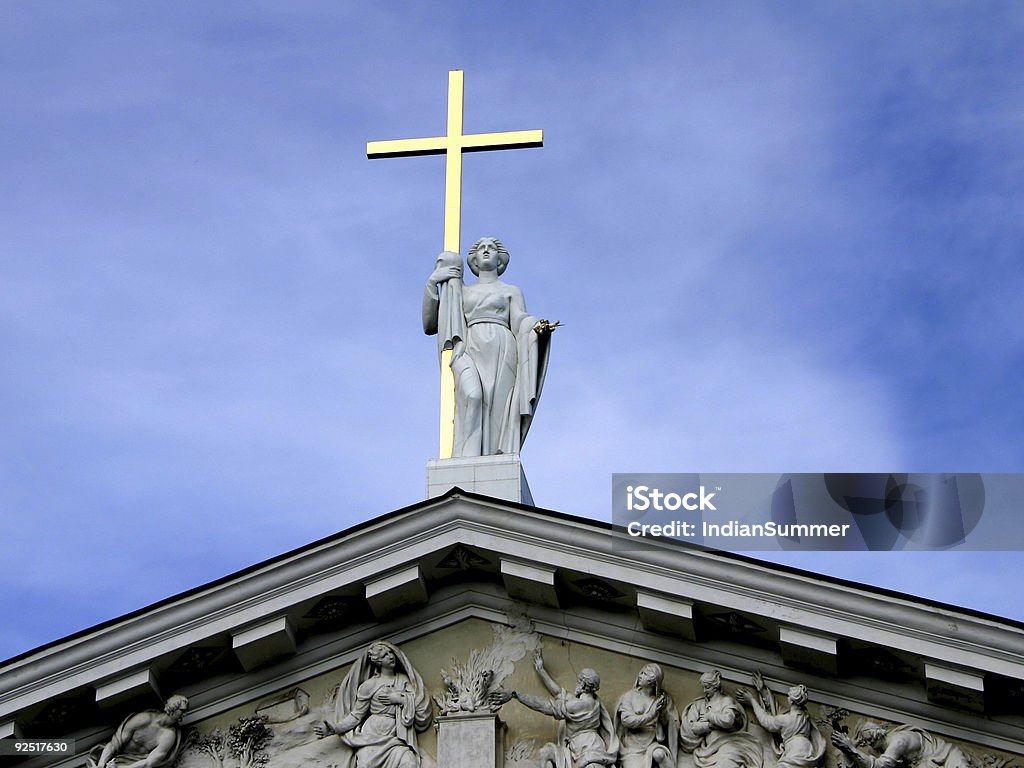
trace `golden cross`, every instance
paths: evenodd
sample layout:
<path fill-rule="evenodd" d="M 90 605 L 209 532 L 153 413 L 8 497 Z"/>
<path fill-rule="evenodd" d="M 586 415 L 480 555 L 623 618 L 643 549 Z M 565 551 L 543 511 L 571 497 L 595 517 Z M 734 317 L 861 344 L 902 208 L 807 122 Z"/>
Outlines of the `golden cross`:
<path fill-rule="evenodd" d="M 468 152 L 537 147 L 543 146 L 543 131 L 534 130 L 463 135 L 464 73 L 460 70 L 449 71 L 446 135 L 437 137 L 367 142 L 368 159 L 442 154 L 446 156 L 444 223 L 444 251 L 460 253 L 462 181 L 462 153 Z M 441 363 L 440 458 L 451 458 L 454 440 L 455 385 L 450 366 L 451 350 L 445 350 Z"/>

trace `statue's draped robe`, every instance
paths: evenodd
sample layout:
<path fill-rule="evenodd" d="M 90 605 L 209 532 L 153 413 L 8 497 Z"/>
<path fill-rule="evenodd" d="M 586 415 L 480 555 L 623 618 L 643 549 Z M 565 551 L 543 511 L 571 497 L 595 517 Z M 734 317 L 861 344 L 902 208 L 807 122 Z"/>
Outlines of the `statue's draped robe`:
<path fill-rule="evenodd" d="M 581 708 L 577 702 L 585 701 L 569 696 L 563 689 L 557 698 L 550 700 L 550 714 L 559 720 L 558 739 L 554 747 L 558 768 L 584 768 L 591 765 L 611 766 L 615 764 L 618 751 L 618 740 L 612 719 L 606 708 L 596 697 L 588 702 L 589 706 Z"/>
<path fill-rule="evenodd" d="M 723 694 L 717 694 L 709 701 L 705 698 L 698 699 L 687 706 L 680 717 L 680 748 L 692 753 L 696 768 L 760 768 L 763 762 L 762 748 L 756 737 L 744 730 L 746 719 L 743 710 L 735 700 Z M 698 721 L 708 722 L 713 728 L 707 735 L 696 735 L 691 727 Z"/>
<path fill-rule="evenodd" d="M 437 332 L 439 353 L 453 349 L 451 364 L 456 386 L 454 457 L 519 453 L 533 418 L 546 373 L 549 337 L 533 330 L 539 321 L 527 313 L 520 289 L 499 281 L 463 286 L 461 279 L 451 279 L 440 285 L 437 297 L 428 290 L 424 300 L 424 328 L 428 333 Z"/>
<path fill-rule="evenodd" d="M 646 715 L 654 698 L 637 687 L 625 693 L 619 700 L 614 717 L 615 727 L 619 740 L 619 764 L 624 768 L 652 768 L 654 750 L 660 745 L 666 749 L 669 755 L 669 766 L 676 766 L 678 742 L 678 722 L 672 700 L 666 693 L 663 707 L 651 717 Z"/>
<path fill-rule="evenodd" d="M 337 723 L 352 715 L 359 721 L 359 726 L 339 736 L 345 748 L 338 763 L 339 768 L 395 768 L 414 759 L 417 765 L 421 763 L 417 743 L 417 733 L 426 729 L 432 721 L 432 706 L 421 677 L 412 667 L 407 658 L 397 647 L 387 644 L 395 654 L 403 671 L 396 670 L 394 680 L 384 680 L 378 675 L 371 674 L 370 664 L 365 655 L 357 660 L 338 690 L 336 704 Z M 402 704 L 382 704 L 374 700 L 374 695 L 384 686 L 403 695 Z"/>
<path fill-rule="evenodd" d="M 827 744 L 825 739 L 810 717 L 806 709 L 799 707 L 792 707 L 788 712 L 774 715 L 766 713 L 759 718 L 762 725 L 768 731 L 779 734 L 782 743 L 777 762 L 777 768 L 812 768 L 823 764 Z"/>

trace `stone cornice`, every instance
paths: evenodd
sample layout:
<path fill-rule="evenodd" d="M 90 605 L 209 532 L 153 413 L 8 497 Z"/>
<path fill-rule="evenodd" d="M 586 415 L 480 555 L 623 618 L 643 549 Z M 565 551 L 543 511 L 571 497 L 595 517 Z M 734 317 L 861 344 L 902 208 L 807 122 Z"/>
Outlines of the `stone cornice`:
<path fill-rule="evenodd" d="M 687 547 L 650 543 L 619 551 L 609 526 L 472 495 L 456 493 L 397 512 L 104 625 L 19 657 L 0 667 L 0 722 L 16 722 L 19 713 L 48 700 L 84 689 L 110 689 L 111 681 L 146 669 L 194 645 L 229 637 L 261 638 L 253 628 L 277 621 L 283 637 L 291 633 L 291 612 L 327 594 L 366 595 L 367 584 L 390 584 L 385 577 L 427 562 L 459 544 L 514 563 L 537 564 L 557 574 L 587 574 L 633 589 L 633 620 L 636 625 L 638 592 L 693 606 L 696 612 L 720 608 L 763 619 L 780 636 L 780 627 L 794 628 L 789 637 L 820 636 L 820 649 L 838 648 L 843 641 L 901 651 L 931 662 L 933 669 L 964 670 L 956 679 L 980 680 L 990 673 L 1024 681 L 1024 630 L 1018 625 L 747 559 Z M 675 643 L 688 649 L 672 653 L 680 659 L 706 659 L 730 669 L 710 646 L 654 634 L 653 644 Z M 857 699 L 883 710 L 931 712 L 932 703 L 893 705 L 895 693 L 888 691 L 886 702 Z M 430 602 L 417 615 L 437 610 L 429 572 L 420 584 Z M 549 579 L 547 598 L 529 607 L 542 616 L 557 585 Z M 312 657 L 308 644 L 297 652 L 305 668 Z M 581 642 L 594 642 L 585 638 L 581 624 L 572 630 Z M 276 668 L 289 670 L 290 659 Z M 545 631 L 554 635 L 554 622 Z"/>

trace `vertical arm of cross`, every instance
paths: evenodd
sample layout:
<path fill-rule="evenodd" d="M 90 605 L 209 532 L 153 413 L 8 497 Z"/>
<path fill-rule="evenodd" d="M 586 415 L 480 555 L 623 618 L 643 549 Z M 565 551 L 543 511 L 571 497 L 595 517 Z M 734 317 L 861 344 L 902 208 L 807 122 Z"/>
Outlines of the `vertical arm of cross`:
<path fill-rule="evenodd" d="M 464 74 L 462 70 L 449 71 L 448 103 L 447 110 L 445 198 L 444 215 L 444 250 L 456 253 L 460 253 L 461 225 L 462 170 L 462 151 L 464 92 Z"/>
<path fill-rule="evenodd" d="M 446 170 L 444 216 L 444 251 L 460 253 L 461 227 L 462 148 L 464 97 L 464 74 L 462 70 L 449 70 L 446 141 Z M 439 451 L 439 458 L 449 458 L 453 455 L 455 424 L 455 382 L 451 364 L 453 350 L 447 349 L 442 352 L 440 368 Z"/>

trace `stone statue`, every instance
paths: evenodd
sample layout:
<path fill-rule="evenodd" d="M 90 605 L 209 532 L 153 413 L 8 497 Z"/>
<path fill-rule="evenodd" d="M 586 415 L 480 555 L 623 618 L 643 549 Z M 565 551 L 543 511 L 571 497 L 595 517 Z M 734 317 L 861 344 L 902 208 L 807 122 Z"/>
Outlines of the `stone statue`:
<path fill-rule="evenodd" d="M 534 666 L 544 686 L 556 698 L 546 699 L 503 689 L 490 693 L 491 706 L 499 706 L 514 698 L 527 707 L 560 720 L 557 742 L 543 745 L 540 751 L 540 768 L 583 768 L 615 765 L 618 752 L 618 740 L 612 719 L 597 695 L 600 684 L 600 676 L 592 669 L 583 669 L 579 674 L 575 691 L 571 696 L 554 681 L 544 668 L 542 656 L 538 653 L 535 657 Z"/>
<path fill-rule="evenodd" d="M 376 642 L 357 660 L 338 688 L 335 701 L 336 722 L 325 721 L 314 729 L 318 737 L 323 738 L 331 734 L 338 735 L 345 749 L 338 768 L 417 768 L 422 764 L 417 745 L 417 734 L 429 727 L 433 719 L 432 705 L 422 678 L 402 651 L 389 642 Z"/>
<path fill-rule="evenodd" d="M 87 767 L 92 768 L 159 768 L 172 765 L 177 758 L 182 745 L 182 732 L 180 724 L 188 706 L 188 699 L 180 695 L 174 695 L 168 698 L 163 711 L 148 710 L 132 715 L 123 721 L 108 744 L 95 746 L 87 758 Z"/>
<path fill-rule="evenodd" d="M 946 768 L 978 768 L 981 762 L 961 748 L 918 728 L 910 726 L 898 726 L 890 729 L 874 723 L 868 723 L 858 728 L 855 740 L 837 730 L 832 733 L 831 741 L 840 751 L 846 759 L 846 764 L 858 768 L 921 768 L 939 766 Z M 857 746 L 866 746 L 878 756 L 860 750 Z"/>
<path fill-rule="evenodd" d="M 746 720 L 742 707 L 732 698 L 722 691 L 720 673 L 716 670 L 702 674 L 700 681 L 705 695 L 687 705 L 680 716 L 680 749 L 692 755 L 696 768 L 760 768 L 763 761 L 761 745 L 753 735 L 744 731 Z"/>
<path fill-rule="evenodd" d="M 776 746 L 778 768 L 816 768 L 824 764 L 826 746 L 826 740 L 807 711 L 808 692 L 805 686 L 799 685 L 790 688 L 788 692 L 789 710 L 782 714 L 776 713 L 775 699 L 765 685 L 759 673 L 754 673 L 754 681 L 760 698 L 752 696 L 745 690 L 738 690 L 735 695 L 737 700 L 750 706 L 759 724 L 767 731 L 778 736 L 781 743 Z"/>
<path fill-rule="evenodd" d="M 467 263 L 479 281 L 464 285 L 461 260 L 458 254 L 447 252 L 440 255 L 426 285 L 423 301 L 423 325 L 425 333 L 438 336 L 439 353 L 452 349 L 451 366 L 455 381 L 455 434 L 452 457 L 466 457 L 502 454 L 518 454 L 531 424 L 545 377 L 550 334 L 557 325 L 528 315 L 520 289 L 499 280 L 509 261 L 509 253 L 497 238 L 481 238 L 469 250 Z"/>
<path fill-rule="evenodd" d="M 662 687 L 664 674 L 659 665 L 651 663 L 644 666 L 638 674 L 634 688 L 623 695 L 618 701 L 614 717 L 616 730 L 620 744 L 618 764 L 623 768 L 675 768 L 677 760 L 678 734 L 679 725 L 671 697 Z"/>

